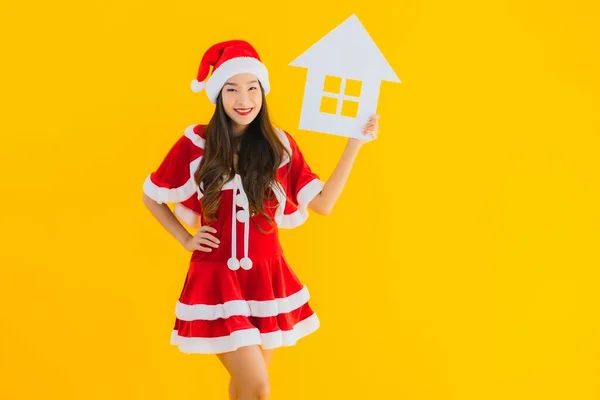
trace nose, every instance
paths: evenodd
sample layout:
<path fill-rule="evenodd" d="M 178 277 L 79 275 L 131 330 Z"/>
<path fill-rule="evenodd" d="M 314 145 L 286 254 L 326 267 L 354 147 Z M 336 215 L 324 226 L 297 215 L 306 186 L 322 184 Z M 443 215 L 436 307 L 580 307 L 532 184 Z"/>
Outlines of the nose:
<path fill-rule="evenodd" d="M 237 98 L 236 100 L 237 104 L 241 105 L 242 106 L 248 103 L 249 101 L 249 95 L 246 91 L 242 90 L 241 90 L 237 92 Z"/>

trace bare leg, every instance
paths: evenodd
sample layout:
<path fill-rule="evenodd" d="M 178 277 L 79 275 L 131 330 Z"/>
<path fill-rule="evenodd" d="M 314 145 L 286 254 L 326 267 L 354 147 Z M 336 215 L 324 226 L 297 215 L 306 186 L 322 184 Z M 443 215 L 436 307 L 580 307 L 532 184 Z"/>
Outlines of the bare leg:
<path fill-rule="evenodd" d="M 225 367 L 231 376 L 231 379 L 237 390 L 237 395 L 239 400 L 267 400 L 270 395 L 270 388 L 267 367 L 265 359 L 259 346 L 244 346 L 235 351 L 216 355 Z M 230 391 L 230 395 L 236 395 Z"/>
<path fill-rule="evenodd" d="M 230 378 L 228 391 L 229 395 L 229 400 L 238 400 L 238 396 L 237 389 L 233 381 L 233 378 Z M 263 348 L 262 352 L 265 363 L 266 366 L 269 367 L 271 360 L 273 355 L 274 349 L 264 350 Z"/>

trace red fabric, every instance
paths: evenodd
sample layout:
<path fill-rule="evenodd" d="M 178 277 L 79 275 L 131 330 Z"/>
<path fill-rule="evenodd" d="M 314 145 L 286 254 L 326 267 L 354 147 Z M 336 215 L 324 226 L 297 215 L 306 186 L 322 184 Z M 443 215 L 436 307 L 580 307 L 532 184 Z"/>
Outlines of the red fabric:
<path fill-rule="evenodd" d="M 297 143 L 292 136 L 286 132 L 290 145 L 292 156 L 290 162 L 292 166 L 283 166 L 278 172 L 280 182 L 284 187 L 289 201 L 286 203 L 284 214 L 290 214 L 298 209 L 298 194 L 308 183 L 320 177 L 312 171 Z"/>
<path fill-rule="evenodd" d="M 190 152 L 191 140 L 182 135 L 173 145 L 169 150 L 158 167 L 151 175 L 152 182 L 158 186 L 171 189 L 179 187 L 185 184 L 189 178 L 189 164 L 191 160 L 191 150 Z"/>
<path fill-rule="evenodd" d="M 188 137 L 182 134 L 175 142 L 167 152 L 158 166 L 149 176 L 152 183 L 160 188 L 171 189 L 175 189 L 181 187 L 187 183 L 191 176 L 190 167 L 190 163 L 203 155 L 204 150 L 193 143 L 193 141 Z M 183 199 L 177 201 L 196 212 L 200 211 L 196 193 L 191 193 Z M 197 126 L 195 129 L 197 135 L 201 137 L 203 130 L 201 126 Z M 197 199 L 189 198 L 193 197 Z"/>
<path fill-rule="evenodd" d="M 282 254 L 261 260 L 253 258 L 254 264 L 253 268 L 247 271 L 243 270 L 231 271 L 221 262 L 191 262 L 179 299 L 183 304 L 198 304 L 215 305 L 234 300 L 253 300 L 262 301 L 288 297 L 302 289 L 303 285 L 290 267 Z"/>
<path fill-rule="evenodd" d="M 231 254 L 232 207 L 232 190 L 223 190 L 216 221 L 208 223 L 217 231 L 214 235 L 221 240 L 220 247 L 210 252 L 196 251 L 191 254 L 190 265 L 178 300 L 185 305 L 219 305 L 233 300 L 264 301 L 287 298 L 302 291 L 304 286 L 285 260 L 279 238 L 277 224 L 269 225 L 264 217 L 252 216 L 249 226 L 249 256 L 253 262 L 253 267 L 249 270 L 240 269 L 235 271 L 230 270 L 226 264 Z M 267 317 L 235 315 L 225 319 L 210 320 L 198 319 L 191 321 L 175 319 L 175 329 L 180 337 L 202 337 L 206 338 L 226 336 L 237 330 L 256 327 L 263 333 L 292 330 L 295 325 L 313 315 L 313 311 L 304 299 L 302 304 L 296 304 L 295 309 Z M 203 149 L 197 146 L 202 143 L 187 135 L 177 140 L 151 177 L 152 182 L 162 188 L 172 189 L 183 186 L 190 177 L 190 164 L 203 154 Z M 291 161 L 279 168 L 277 176 L 289 199 L 285 206 L 285 215 L 295 211 L 299 191 L 318 176 L 311 170 L 297 144 L 286 132 L 292 152 Z M 241 258 L 244 252 L 244 224 L 236 221 L 237 255 Z M 180 203 L 201 216 L 202 206 L 195 193 Z M 273 218 L 278 203 L 276 199 L 264 206 Z M 193 134 L 204 140 L 204 125 L 196 125 Z M 264 234 L 254 222 L 269 233 Z M 202 217 L 202 225 L 207 223 Z"/>
<path fill-rule="evenodd" d="M 231 204 L 233 200 L 231 190 L 225 190 L 221 192 L 220 207 L 217 212 L 217 216 L 216 221 L 207 222 L 202 217 L 202 225 L 212 226 L 217 232 L 213 233 L 221 242 L 218 249 L 214 249 L 210 252 L 197 251 L 192 254 L 191 262 L 216 262 L 225 264 L 231 255 L 231 245 L 232 239 L 231 234 L 232 218 L 236 217 L 232 215 Z M 249 227 L 250 237 L 249 258 L 255 261 L 280 255 L 283 251 L 280 244 L 278 234 L 278 228 L 275 223 L 269 224 L 264 216 L 252 216 Z M 236 220 L 237 225 L 236 232 L 236 244 L 237 254 L 241 257 L 244 253 L 244 225 Z M 271 205 L 267 204 L 266 211 L 272 214 L 277 201 L 273 200 Z"/>
<path fill-rule="evenodd" d="M 241 40 L 232 40 L 230 41 L 220 42 L 210 47 L 204 54 L 199 67 L 197 75 L 197 80 L 201 82 L 205 80 L 210 71 L 210 67 L 213 66 L 213 71 L 225 62 L 233 58 L 240 57 L 252 57 L 261 61 L 257 52 L 248 42 Z"/>
<path fill-rule="evenodd" d="M 213 338 L 227 336 L 233 332 L 240 330 L 254 328 L 258 328 L 261 334 L 273 332 L 280 330 L 285 331 L 291 331 L 296 324 L 313 315 L 314 311 L 307 302 L 304 305 L 288 313 L 283 313 L 276 316 L 266 317 L 260 317 L 232 316 L 226 319 L 220 319 L 212 321 L 201 320 L 185 321 L 175 319 L 174 329 L 178 331 L 179 336 L 191 338 Z"/>
<path fill-rule="evenodd" d="M 182 136 L 175 143 L 166 155 L 155 172 L 151 173 L 151 179 L 157 186 L 171 189 L 179 187 L 186 183 L 190 177 L 190 163 L 203 154 L 203 149 L 198 147 L 186 136 Z M 282 166 L 278 170 L 276 176 L 286 193 L 288 200 L 285 205 L 284 214 L 291 214 L 298 209 L 298 194 L 307 184 L 316 179 L 320 179 L 318 174 L 313 172 L 298 144 L 290 134 L 285 132 L 292 153 L 290 163 Z M 182 204 L 196 213 L 201 214 L 201 204 L 198 200 L 196 195 L 181 202 Z M 204 131 L 205 125 L 196 125 L 193 132 L 201 138 L 205 139 Z M 267 209 L 273 209 L 276 203 L 267 204 Z M 223 210 L 223 215 L 231 212 L 227 208 Z M 261 226 L 268 228 L 262 221 Z"/>

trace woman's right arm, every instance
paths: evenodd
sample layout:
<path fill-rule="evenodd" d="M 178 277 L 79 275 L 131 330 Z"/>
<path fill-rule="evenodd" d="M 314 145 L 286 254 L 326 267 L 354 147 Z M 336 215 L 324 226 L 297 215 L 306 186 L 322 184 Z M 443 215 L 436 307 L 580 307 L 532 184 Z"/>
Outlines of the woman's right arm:
<path fill-rule="evenodd" d="M 192 236 L 185 228 L 176 217 L 168 206 L 167 204 L 159 204 L 143 192 L 143 203 L 160 224 L 185 248 L 187 243 Z"/>

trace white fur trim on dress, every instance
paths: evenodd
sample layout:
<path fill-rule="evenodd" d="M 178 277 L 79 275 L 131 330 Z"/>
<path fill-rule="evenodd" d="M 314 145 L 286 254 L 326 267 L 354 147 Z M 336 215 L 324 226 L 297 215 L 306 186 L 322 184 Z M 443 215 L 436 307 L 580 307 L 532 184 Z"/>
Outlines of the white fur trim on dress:
<path fill-rule="evenodd" d="M 304 305 L 311 298 L 307 287 L 303 287 L 302 289 L 288 297 L 262 301 L 242 300 L 234 300 L 215 305 L 208 305 L 202 304 L 188 305 L 177 301 L 176 305 L 175 314 L 177 318 L 184 321 L 203 320 L 215 320 L 221 318 L 228 318 L 235 315 L 242 316 L 268 317 L 290 312 Z"/>
<path fill-rule="evenodd" d="M 233 76 L 240 73 L 250 73 L 256 75 L 260 81 L 265 93 L 268 94 L 270 90 L 269 75 L 267 68 L 262 62 L 255 58 L 251 57 L 237 57 L 226 61 L 215 70 L 206 83 L 204 88 L 208 97 L 213 104 L 216 104 L 216 99 L 223 86 L 228 79 Z"/>
<path fill-rule="evenodd" d="M 182 186 L 175 188 L 170 188 L 160 187 L 153 182 L 150 175 L 148 175 L 143 184 L 143 192 L 159 204 L 166 203 L 172 203 L 181 202 L 187 199 L 196 192 L 196 185 L 192 177 Z"/>
<path fill-rule="evenodd" d="M 186 183 L 176 188 L 171 188 L 161 187 L 155 184 L 151 179 L 151 173 L 147 176 L 143 184 L 143 191 L 151 198 L 160 204 L 165 203 L 177 203 L 182 202 L 190 198 L 194 194 L 198 193 L 198 186 L 194 179 L 194 173 L 198 166 L 202 158 L 202 155 L 194 160 L 189 165 L 189 177 Z"/>
<path fill-rule="evenodd" d="M 279 183 L 275 185 L 274 190 L 279 203 L 279 205 L 275 213 L 275 220 L 280 228 L 291 229 L 297 227 L 305 222 L 309 216 L 308 207 L 309 203 L 321 192 L 324 186 L 324 182 L 317 178 L 315 178 L 300 189 L 297 195 L 298 205 L 296 210 L 290 214 L 284 214 L 286 198 L 286 194 L 283 188 Z"/>
<path fill-rule="evenodd" d="M 176 203 L 174 207 L 174 214 L 182 221 L 190 227 L 195 228 L 200 228 L 201 224 L 201 216 L 197 213 L 189 208 L 185 206 L 181 203 Z"/>
<path fill-rule="evenodd" d="M 177 203 L 182 202 L 190 198 L 193 194 L 198 192 L 198 188 L 194 180 L 194 173 L 198 167 L 202 157 L 202 155 L 192 161 L 189 166 L 189 178 L 187 182 L 181 186 L 176 188 L 167 188 L 156 185 L 151 179 L 150 173 L 146 178 L 143 184 L 143 191 L 152 199 L 159 203 Z M 204 148 L 205 143 L 205 139 L 201 137 L 194 132 L 194 127 L 197 125 L 190 125 L 184 129 L 184 136 L 190 140 L 194 145 L 200 148 Z"/>
<path fill-rule="evenodd" d="M 204 149 L 205 145 L 205 139 L 200 136 L 194 132 L 194 129 L 196 125 L 190 125 L 185 129 L 184 134 L 187 138 L 189 138 L 195 146 Z"/>
<path fill-rule="evenodd" d="M 172 330 L 170 343 L 177 346 L 184 353 L 193 354 L 191 353 L 213 354 L 234 351 L 243 346 L 256 345 L 261 345 L 264 350 L 287 346 L 291 346 L 297 343 L 301 339 L 316 331 L 320 326 L 320 322 L 315 312 L 312 315 L 294 325 L 293 329 L 284 331 L 280 330 L 267 333 L 262 333 L 256 328 L 234 331 L 230 335 L 226 336 L 212 338 L 190 337 L 185 337 L 179 336 L 177 330 Z"/>
<path fill-rule="evenodd" d="M 287 151 L 288 151 L 290 155 L 292 151 L 289 139 L 283 130 L 279 128 L 275 128 L 275 131 L 278 135 Z M 280 164 L 279 168 L 287 164 L 290 160 L 288 153 L 284 153 L 282 161 Z"/>

